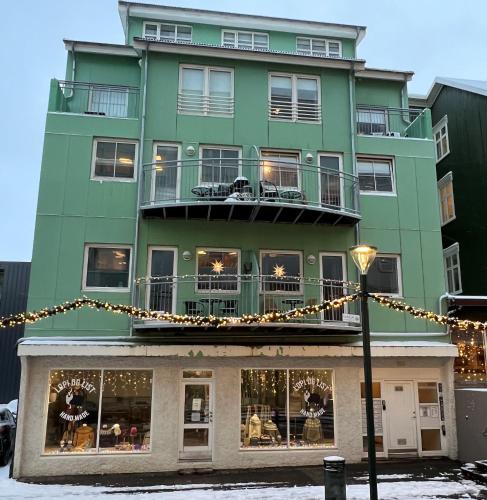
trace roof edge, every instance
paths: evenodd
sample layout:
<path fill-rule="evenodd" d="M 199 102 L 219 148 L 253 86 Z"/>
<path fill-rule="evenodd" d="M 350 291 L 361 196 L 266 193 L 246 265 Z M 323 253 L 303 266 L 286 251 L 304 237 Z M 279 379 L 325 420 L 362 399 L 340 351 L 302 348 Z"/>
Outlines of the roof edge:
<path fill-rule="evenodd" d="M 365 67 L 364 70 L 359 70 L 354 73 L 356 77 L 372 79 L 380 79 L 398 81 L 411 81 L 413 76 L 415 72 L 411 71 L 391 70 L 387 69 L 373 68 Z"/>
<path fill-rule="evenodd" d="M 112 55 L 134 57 L 140 57 L 136 50 L 133 47 L 125 45 L 99 42 L 82 41 L 66 39 L 63 39 L 66 50 L 71 51 L 88 53 L 92 53 Z"/>

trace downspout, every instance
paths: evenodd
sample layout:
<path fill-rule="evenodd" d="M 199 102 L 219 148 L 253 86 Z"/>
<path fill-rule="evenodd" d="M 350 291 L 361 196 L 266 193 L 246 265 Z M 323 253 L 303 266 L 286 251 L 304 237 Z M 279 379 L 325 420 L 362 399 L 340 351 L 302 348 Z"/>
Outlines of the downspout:
<path fill-rule="evenodd" d="M 76 61 L 75 48 L 76 42 L 73 42 L 72 45 L 71 50 L 72 54 L 71 75 L 70 79 L 72 83 L 73 82 L 75 81 L 76 69 Z M 74 91 L 74 84 L 71 88 L 69 95 L 64 95 L 64 99 L 69 99 L 73 97 Z"/>
<path fill-rule="evenodd" d="M 129 37 L 129 20 L 130 10 L 131 4 L 128 4 L 126 10 L 125 30 L 125 44 L 128 45 Z"/>
<path fill-rule="evenodd" d="M 136 292 L 136 276 L 138 252 L 138 244 L 140 220 L 140 203 L 142 195 L 143 183 L 143 168 L 144 146 L 145 127 L 146 107 L 146 94 L 147 86 L 148 64 L 148 44 L 147 42 L 145 51 L 143 75 L 142 97 L 142 101 L 140 133 L 138 155 L 137 182 L 137 194 L 136 217 L 134 243 L 134 247 L 131 270 L 132 284 L 131 303 L 135 306 Z M 130 329 L 130 335 L 133 336 L 133 322 Z"/>
<path fill-rule="evenodd" d="M 354 84 L 354 63 L 352 63 L 352 67 L 349 73 L 349 96 L 350 116 L 351 138 L 352 171 L 353 175 L 358 178 L 356 159 L 356 132 L 355 127 Z M 356 223 L 354 229 L 355 233 L 355 244 L 360 244 L 360 226 L 359 228 L 360 221 Z M 360 195 L 358 190 L 355 201 L 357 206 L 357 210 L 361 209 L 360 208 Z"/>

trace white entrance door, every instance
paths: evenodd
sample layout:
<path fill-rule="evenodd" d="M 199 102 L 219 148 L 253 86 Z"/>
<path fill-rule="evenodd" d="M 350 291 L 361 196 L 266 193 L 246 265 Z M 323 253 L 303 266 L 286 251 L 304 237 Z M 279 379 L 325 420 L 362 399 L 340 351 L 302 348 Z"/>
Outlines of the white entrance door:
<path fill-rule="evenodd" d="M 400 450 L 417 450 L 416 410 L 413 382 L 385 382 L 384 398 L 387 421 L 387 443 L 389 451 Z"/>
<path fill-rule="evenodd" d="M 212 456 L 213 426 L 213 382 L 185 381 L 182 382 L 181 407 L 181 420 L 182 420 L 180 440 L 180 458 L 198 460 L 211 460 Z"/>

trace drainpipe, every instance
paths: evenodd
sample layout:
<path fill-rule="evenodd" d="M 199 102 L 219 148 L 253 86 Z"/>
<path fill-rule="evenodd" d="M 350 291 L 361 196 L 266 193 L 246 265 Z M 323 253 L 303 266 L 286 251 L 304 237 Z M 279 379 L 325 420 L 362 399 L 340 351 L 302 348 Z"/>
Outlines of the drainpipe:
<path fill-rule="evenodd" d="M 349 97 L 350 115 L 351 137 L 351 144 L 352 166 L 352 172 L 354 176 L 358 177 L 356 161 L 356 145 L 355 140 L 356 136 L 355 131 L 355 117 L 354 94 L 354 65 L 352 62 L 352 68 L 349 73 Z M 360 221 L 354 226 L 355 236 L 355 245 L 360 244 L 360 226 L 359 228 Z M 359 192 L 356 196 L 357 209 L 359 209 L 360 197 Z"/>
<path fill-rule="evenodd" d="M 126 10 L 125 30 L 125 44 L 128 45 L 129 37 L 129 20 L 130 10 L 131 4 L 128 4 Z"/>
<path fill-rule="evenodd" d="M 137 177 L 137 196 L 136 215 L 135 232 L 131 274 L 132 280 L 132 288 L 131 299 L 132 305 L 135 305 L 136 291 L 135 283 L 137 266 L 139 229 L 140 223 L 140 204 L 143 186 L 143 164 L 144 142 L 145 128 L 146 106 L 147 74 L 148 76 L 148 43 L 146 43 L 144 62 L 143 74 L 142 101 L 140 133 L 138 154 Z M 131 337 L 133 334 L 133 324 L 131 324 L 130 333 Z"/>
<path fill-rule="evenodd" d="M 72 45 L 71 50 L 72 54 L 71 75 L 71 81 L 73 82 L 75 81 L 76 67 L 76 61 L 75 48 L 76 42 L 73 42 Z M 64 99 L 69 99 L 73 97 L 74 91 L 74 86 L 73 86 L 69 95 L 64 95 Z"/>

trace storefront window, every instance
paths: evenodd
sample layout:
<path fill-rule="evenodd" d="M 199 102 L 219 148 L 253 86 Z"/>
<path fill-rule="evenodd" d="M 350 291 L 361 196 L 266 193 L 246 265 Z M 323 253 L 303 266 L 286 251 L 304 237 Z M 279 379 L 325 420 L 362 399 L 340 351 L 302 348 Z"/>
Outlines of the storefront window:
<path fill-rule="evenodd" d="M 59 369 L 50 371 L 45 447 L 44 452 L 48 454 L 71 453 L 86 453 L 131 452 L 150 451 L 151 398 L 152 390 L 152 370 L 73 370 Z"/>
<path fill-rule="evenodd" d="M 113 452 L 131 452 L 146 451 L 150 449 L 151 397 L 152 391 L 152 372 L 145 370 L 135 370 L 131 371 L 119 370 L 105 370 L 103 376 L 103 388 L 101 412 L 99 446 L 100 452 L 106 453 Z"/>
<path fill-rule="evenodd" d="M 453 329 L 451 330 L 452 342 L 457 345 L 459 353 L 459 357 L 455 358 L 454 370 L 455 374 L 455 383 L 466 384 L 478 382 L 483 382 L 487 379 L 485 347 L 487 344 L 485 334 L 474 335 L 470 332 Z"/>
<path fill-rule="evenodd" d="M 316 447 L 334 446 L 334 426 L 332 370 L 289 370 L 251 369 L 241 371 L 241 448 L 253 449 Z"/>
<path fill-rule="evenodd" d="M 65 453 L 91 453 L 96 452 L 96 442 L 99 405 L 101 370 L 54 370 L 50 372 L 46 436 L 44 452 L 50 454 Z"/>

